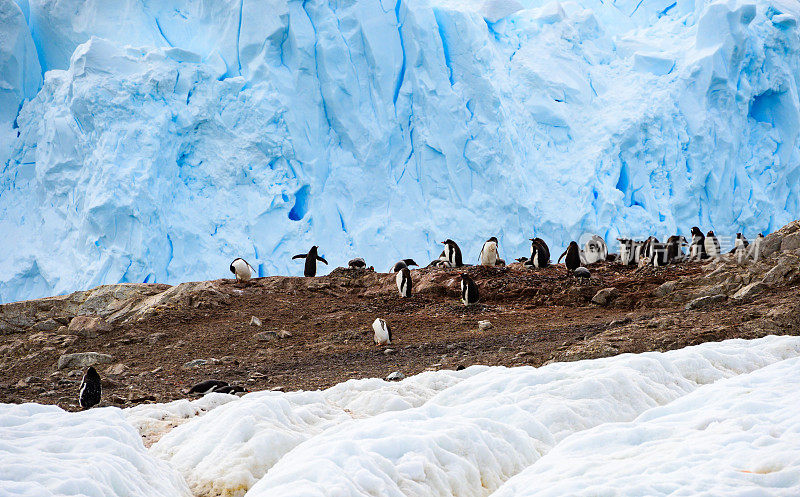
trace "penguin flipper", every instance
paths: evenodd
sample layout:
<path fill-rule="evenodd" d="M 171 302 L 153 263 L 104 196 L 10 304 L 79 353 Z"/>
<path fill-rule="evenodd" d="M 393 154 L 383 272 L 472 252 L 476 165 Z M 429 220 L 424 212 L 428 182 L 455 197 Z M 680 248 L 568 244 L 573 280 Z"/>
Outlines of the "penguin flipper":
<path fill-rule="evenodd" d="M 327 265 L 328 265 L 328 263 L 323 257 L 317 256 L 317 260 L 321 261 L 322 262 Z"/>
<path fill-rule="evenodd" d="M 307 256 L 307 254 L 298 254 L 294 256 L 293 255 L 292 260 L 297 259 L 301 259 L 299 258 L 305 259 Z"/>
<path fill-rule="evenodd" d="M 557 261 L 557 264 L 561 262 L 562 258 L 564 258 L 567 253 L 568 250 L 563 253 L 562 254 Z"/>

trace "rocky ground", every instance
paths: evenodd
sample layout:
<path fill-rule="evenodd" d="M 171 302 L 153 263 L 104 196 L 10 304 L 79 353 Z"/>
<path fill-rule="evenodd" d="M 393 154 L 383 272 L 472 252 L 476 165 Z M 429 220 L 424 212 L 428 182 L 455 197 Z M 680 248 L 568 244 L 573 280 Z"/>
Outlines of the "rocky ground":
<path fill-rule="evenodd" d="M 185 397 L 181 390 L 204 379 L 220 379 L 252 389 L 320 389 L 351 378 L 384 377 L 397 370 L 408 376 L 426 370 L 482 364 L 516 366 L 608 356 L 621 353 L 673 349 L 702 342 L 800 332 L 800 222 L 795 222 L 766 238 L 758 261 L 728 255 L 711 262 L 686 262 L 657 269 L 626 267 L 610 262 L 593 264 L 590 284 L 580 285 L 562 265 L 533 271 L 516 264 L 504 268 L 470 267 L 461 270 L 426 268 L 412 271 L 414 294 L 406 300 L 398 297 L 393 275 L 339 268 L 323 278 L 272 277 L 255 279 L 243 287 L 230 280 L 187 283 L 176 286 L 139 284 L 109 285 L 65 296 L 0 305 L 0 402 L 40 402 L 76 409 L 78 387 L 83 368 L 93 363 L 104 379 L 104 405 L 128 406 L 145 402 L 162 402 Z M 482 298 L 480 304 L 466 308 L 458 300 L 458 275 L 464 270 L 478 282 Z M 392 325 L 394 342 L 386 348 L 372 344 L 371 322 L 380 316 Z"/>

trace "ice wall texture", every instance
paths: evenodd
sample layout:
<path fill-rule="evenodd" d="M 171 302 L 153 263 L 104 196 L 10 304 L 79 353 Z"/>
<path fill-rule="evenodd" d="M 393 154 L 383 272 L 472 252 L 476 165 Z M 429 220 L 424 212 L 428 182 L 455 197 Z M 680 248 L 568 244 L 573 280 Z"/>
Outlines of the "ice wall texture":
<path fill-rule="evenodd" d="M 288 258 L 316 243 L 334 267 L 359 254 L 381 270 L 400 257 L 435 258 L 447 236 L 460 242 L 467 262 L 475 262 L 483 240 L 495 234 L 506 259 L 527 252 L 527 238 L 540 235 L 556 248 L 588 231 L 606 236 L 687 233 L 692 224 L 725 233 L 772 231 L 800 213 L 799 7 L 788 0 L 557 2 L 498 0 L 230 1 L 16 0 L 24 18 L 33 43 L 45 80 L 33 99 L 22 83 L 5 84 L 28 100 L 12 121 L 1 117 L 0 178 L 0 302 L 35 297 L 106 283 L 146 281 L 170 282 L 225 277 L 230 259 L 244 256 L 262 275 L 301 274 L 303 265 Z M 34 60 L 32 52 L 3 43 L 1 53 Z M 0 28 L 1 34 L 20 23 L 16 14 Z M 15 81 L 41 77 L 25 69 Z M 1 10 L 15 10 L 11 0 L 0 0 Z"/>

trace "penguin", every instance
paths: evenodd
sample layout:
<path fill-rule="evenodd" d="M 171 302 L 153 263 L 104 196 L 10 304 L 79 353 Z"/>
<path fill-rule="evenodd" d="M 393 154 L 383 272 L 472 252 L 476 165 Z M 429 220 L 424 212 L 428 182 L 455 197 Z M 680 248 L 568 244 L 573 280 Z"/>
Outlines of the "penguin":
<path fill-rule="evenodd" d="M 327 265 L 328 264 L 326 260 L 318 255 L 318 246 L 312 246 L 307 254 L 299 254 L 292 257 L 293 260 L 302 258 L 305 259 L 304 276 L 307 277 L 314 277 L 316 274 L 317 259 Z"/>
<path fill-rule="evenodd" d="M 233 395 L 239 393 L 246 393 L 247 391 L 246 389 L 240 386 L 236 385 L 225 385 L 213 389 L 212 392 L 229 394 Z"/>
<path fill-rule="evenodd" d="M 588 281 L 590 280 L 591 274 L 589 270 L 586 267 L 580 266 L 573 271 L 574 276 L 581 282 Z"/>
<path fill-rule="evenodd" d="M 641 267 L 648 265 L 652 265 L 658 267 L 660 260 L 658 256 L 660 250 L 663 250 L 662 245 L 656 237 L 650 236 L 641 244 L 640 254 L 638 258 L 638 266 Z M 643 259 L 647 259 L 646 263 L 641 261 Z"/>
<path fill-rule="evenodd" d="M 603 238 L 598 235 L 592 235 L 584 246 L 584 250 L 581 251 L 581 259 L 586 264 L 593 264 L 593 263 L 606 260 L 608 253 L 607 245 Z"/>
<path fill-rule="evenodd" d="M 638 265 L 642 257 L 642 254 L 645 247 L 646 241 L 638 241 L 634 240 L 633 243 L 633 255 L 632 264 Z"/>
<path fill-rule="evenodd" d="M 765 238 L 763 234 L 759 233 L 753 242 L 749 244 L 747 251 L 749 257 L 750 257 L 755 261 L 760 260 L 761 248 Z"/>
<path fill-rule="evenodd" d="M 465 273 L 461 273 L 461 299 L 464 305 L 468 305 L 475 304 L 480 299 L 477 284 Z"/>
<path fill-rule="evenodd" d="M 707 258 L 705 248 L 705 237 L 698 227 L 694 226 L 691 230 L 692 240 L 689 252 L 689 257 L 692 259 L 699 260 Z"/>
<path fill-rule="evenodd" d="M 396 274 L 396 282 L 400 297 L 410 297 L 412 289 L 412 282 L 410 270 L 406 267 L 404 267 Z"/>
<path fill-rule="evenodd" d="M 348 267 L 351 269 L 364 269 L 366 268 L 366 264 L 364 259 L 359 257 L 360 258 L 355 258 L 350 260 L 348 263 Z"/>
<path fill-rule="evenodd" d="M 396 273 L 402 269 L 412 266 L 419 266 L 413 259 L 404 259 L 397 262 L 390 268 L 390 272 Z"/>
<path fill-rule="evenodd" d="M 227 382 L 219 380 L 212 380 L 214 379 L 201 382 L 193 386 L 189 389 L 183 392 L 189 395 L 196 394 L 203 395 L 215 391 L 219 388 L 230 386 Z"/>
<path fill-rule="evenodd" d="M 557 263 L 560 263 L 561 259 L 565 257 L 565 264 L 568 270 L 573 271 L 580 266 L 580 250 L 577 243 L 575 241 L 571 241 L 564 253 L 558 259 Z"/>
<path fill-rule="evenodd" d="M 85 373 L 82 379 L 79 394 L 79 404 L 82 409 L 86 410 L 98 404 L 101 399 L 101 380 L 99 374 L 91 365 Z"/>
<path fill-rule="evenodd" d="M 496 237 L 491 237 L 484 243 L 479 256 L 479 264 L 483 266 L 495 266 L 499 260 L 498 247 L 498 241 Z"/>
<path fill-rule="evenodd" d="M 713 230 L 709 230 L 705 236 L 704 245 L 705 251 L 708 257 L 712 258 L 716 258 L 721 255 L 720 244 Z"/>
<path fill-rule="evenodd" d="M 620 245 L 619 261 L 626 266 L 634 264 L 634 254 L 633 250 L 634 246 L 634 241 L 629 238 L 616 238 Z"/>
<path fill-rule="evenodd" d="M 391 330 L 387 322 L 380 318 L 376 318 L 376 320 L 372 323 L 372 327 L 374 332 L 374 340 L 375 344 L 380 345 L 386 345 L 391 344 Z"/>
<path fill-rule="evenodd" d="M 496 266 L 501 267 L 505 267 L 506 265 L 506 263 L 504 259 L 502 259 L 498 258 L 495 263 Z"/>
<path fill-rule="evenodd" d="M 248 262 L 241 258 L 237 258 L 232 261 L 230 265 L 230 271 L 234 274 L 237 281 L 245 282 L 251 279 L 252 273 L 256 271 L 250 266 Z"/>
<path fill-rule="evenodd" d="M 680 260 L 684 255 L 682 247 L 689 244 L 684 236 L 674 235 L 669 237 L 666 243 L 666 263 L 671 263 Z"/>
<path fill-rule="evenodd" d="M 452 239 L 447 239 L 441 243 L 445 245 L 444 253 L 446 261 L 449 263 L 449 267 L 459 267 L 463 266 L 462 260 L 462 256 L 461 251 L 458 245 Z"/>
<path fill-rule="evenodd" d="M 746 237 L 741 233 L 737 233 L 733 248 L 730 253 L 736 252 L 740 247 L 747 248 L 749 243 Z"/>
<path fill-rule="evenodd" d="M 540 238 L 530 238 L 531 243 L 531 249 L 530 266 L 538 268 L 544 268 L 548 266 L 550 262 L 550 255 L 549 248 L 545 242 Z"/>

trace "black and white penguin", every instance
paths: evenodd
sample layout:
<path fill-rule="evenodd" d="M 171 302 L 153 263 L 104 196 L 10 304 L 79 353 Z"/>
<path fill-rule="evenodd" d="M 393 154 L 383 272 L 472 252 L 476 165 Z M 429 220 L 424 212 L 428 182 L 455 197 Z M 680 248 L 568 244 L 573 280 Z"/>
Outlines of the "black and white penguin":
<path fill-rule="evenodd" d="M 99 374 L 91 365 L 85 373 L 80 384 L 79 397 L 79 404 L 82 409 L 88 409 L 98 404 L 101 399 L 101 380 Z"/>
<path fill-rule="evenodd" d="M 748 257 L 751 257 L 754 261 L 758 261 L 761 256 L 762 245 L 765 239 L 764 235 L 761 233 L 759 233 L 753 242 L 749 244 L 747 251 L 748 253 Z"/>
<path fill-rule="evenodd" d="M 189 395 L 203 395 L 215 391 L 219 388 L 229 386 L 227 382 L 220 380 L 212 380 L 214 379 L 201 382 L 193 386 L 189 389 L 184 392 Z"/>
<path fill-rule="evenodd" d="M 234 274 L 237 281 L 245 282 L 251 279 L 252 273 L 256 271 L 250 266 L 248 262 L 241 258 L 237 258 L 232 261 L 230 265 L 230 271 Z"/>
<path fill-rule="evenodd" d="M 411 266 L 419 266 L 413 259 L 404 259 L 397 262 L 390 268 L 390 272 L 394 272 L 394 273 L 398 272 L 404 268 L 407 268 Z"/>
<path fill-rule="evenodd" d="M 585 282 L 590 280 L 591 275 L 590 271 L 586 267 L 580 266 L 573 271 L 574 276 L 581 282 Z"/>
<path fill-rule="evenodd" d="M 372 323 L 372 327 L 374 332 L 374 340 L 375 344 L 380 345 L 384 345 L 391 344 L 391 330 L 387 322 L 380 318 L 376 318 L 376 320 Z"/>
<path fill-rule="evenodd" d="M 705 251 L 708 257 L 712 258 L 716 258 L 721 255 L 720 244 L 713 230 L 709 230 L 705 236 L 704 245 Z"/>
<path fill-rule="evenodd" d="M 737 233 L 733 248 L 730 253 L 736 252 L 740 247 L 745 248 L 749 247 L 749 243 L 746 237 L 741 233 Z"/>
<path fill-rule="evenodd" d="M 689 257 L 692 259 L 699 260 L 707 258 L 705 247 L 705 237 L 698 227 L 694 226 L 691 230 L 692 240 L 689 251 Z"/>
<path fill-rule="evenodd" d="M 568 270 L 573 271 L 580 266 L 580 250 L 578 245 L 576 241 L 571 241 L 564 253 L 560 256 L 557 262 L 558 264 L 563 259 L 565 259 L 565 264 Z"/>
<path fill-rule="evenodd" d="M 412 289 L 412 282 L 410 270 L 406 267 L 404 267 L 396 274 L 396 282 L 400 297 L 410 297 Z"/>
<path fill-rule="evenodd" d="M 479 258 L 479 264 L 485 266 L 495 266 L 499 258 L 498 249 L 498 241 L 496 237 L 490 237 L 484 244 L 481 250 Z"/>
<path fill-rule="evenodd" d="M 604 261 L 607 259 L 608 253 L 607 245 L 603 238 L 598 235 L 592 235 L 585 245 L 583 250 L 581 252 L 581 259 L 584 264 L 592 264 L 600 261 Z"/>
<path fill-rule="evenodd" d="M 549 248 L 542 238 L 530 238 L 531 243 L 531 254 L 529 266 L 539 268 L 544 268 L 548 266 L 550 262 L 550 255 Z"/>
<path fill-rule="evenodd" d="M 634 257 L 634 241 L 629 238 L 616 238 L 620 245 L 619 252 L 619 259 L 618 259 L 621 264 L 626 266 L 635 264 Z"/>
<path fill-rule="evenodd" d="M 246 389 L 240 386 L 236 385 L 225 385 L 213 389 L 212 391 L 216 393 L 222 393 L 229 394 L 233 395 L 239 393 L 246 393 L 247 391 Z"/>
<path fill-rule="evenodd" d="M 462 260 L 462 256 L 461 251 L 458 245 L 452 239 L 447 239 L 442 242 L 445 246 L 444 252 L 445 260 L 449 263 L 449 267 L 459 267 L 463 266 Z"/>
<path fill-rule="evenodd" d="M 684 236 L 674 235 L 669 237 L 666 243 L 666 263 L 676 262 L 684 257 L 684 255 L 682 247 L 689 244 Z"/>
<path fill-rule="evenodd" d="M 366 268 L 366 264 L 364 259 L 359 257 L 360 258 L 355 258 L 350 260 L 348 263 L 348 267 L 351 269 L 364 269 Z"/>
<path fill-rule="evenodd" d="M 479 294 L 478 287 L 474 281 L 465 273 L 461 273 L 461 299 L 464 305 L 468 305 L 475 304 L 480 299 Z"/>
<path fill-rule="evenodd" d="M 293 260 L 302 258 L 305 259 L 304 276 L 307 277 L 314 277 L 316 274 L 317 259 L 327 265 L 328 264 L 326 260 L 318 255 L 318 246 L 312 246 L 307 254 L 298 254 L 292 257 Z"/>

